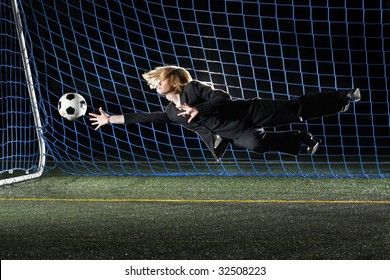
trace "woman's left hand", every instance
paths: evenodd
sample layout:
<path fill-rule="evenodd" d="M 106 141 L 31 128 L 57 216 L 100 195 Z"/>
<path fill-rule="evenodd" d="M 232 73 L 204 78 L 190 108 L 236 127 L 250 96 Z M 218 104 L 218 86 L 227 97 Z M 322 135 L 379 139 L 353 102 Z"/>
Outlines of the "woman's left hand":
<path fill-rule="evenodd" d="M 182 116 L 184 117 L 188 115 L 189 115 L 188 123 L 190 123 L 199 113 L 199 112 L 196 107 L 192 107 L 186 104 L 184 104 L 177 108 L 180 108 L 178 109 L 185 111 L 180 113 L 179 112 L 178 116 Z"/>

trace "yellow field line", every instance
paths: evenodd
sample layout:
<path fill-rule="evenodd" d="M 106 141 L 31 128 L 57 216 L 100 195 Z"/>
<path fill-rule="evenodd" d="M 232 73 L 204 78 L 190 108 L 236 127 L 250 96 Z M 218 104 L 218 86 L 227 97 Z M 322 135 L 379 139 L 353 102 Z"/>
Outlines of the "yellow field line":
<path fill-rule="evenodd" d="M 149 203 L 288 203 L 295 204 L 302 203 L 325 204 L 390 204 L 390 200 L 294 200 L 272 199 L 261 200 L 251 199 L 155 199 L 133 198 L 0 198 L 0 201 L 36 201 L 59 202 L 103 202 L 108 203 L 121 202 L 142 203 L 140 202 Z"/>

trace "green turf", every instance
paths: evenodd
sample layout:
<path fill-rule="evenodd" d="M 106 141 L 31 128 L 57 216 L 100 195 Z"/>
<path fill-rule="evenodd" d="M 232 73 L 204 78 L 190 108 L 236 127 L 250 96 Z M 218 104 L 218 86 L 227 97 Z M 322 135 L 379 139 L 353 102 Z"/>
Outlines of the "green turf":
<path fill-rule="evenodd" d="M 257 177 L 74 177 L 56 174 L 52 172 L 37 180 L 0 188 L 0 216 L 1 259 L 390 259 L 390 179 L 317 179 Z"/>

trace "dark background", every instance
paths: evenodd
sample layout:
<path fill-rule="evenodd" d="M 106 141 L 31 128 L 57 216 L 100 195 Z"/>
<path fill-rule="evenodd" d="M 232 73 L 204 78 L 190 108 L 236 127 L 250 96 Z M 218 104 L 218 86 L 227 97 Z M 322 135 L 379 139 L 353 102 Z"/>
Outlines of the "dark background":
<path fill-rule="evenodd" d="M 212 83 L 214 87 L 228 91 L 235 98 L 266 98 L 287 99 L 314 92 L 361 87 L 362 101 L 353 105 L 347 113 L 301 124 L 295 124 L 277 129 L 306 129 L 325 140 L 313 159 L 330 166 L 334 163 L 357 162 L 362 173 L 366 172 L 360 162 L 374 162 L 374 172 L 388 172 L 388 166 L 375 166 L 377 162 L 388 163 L 390 158 L 388 77 L 389 43 L 389 2 L 376 0 L 362 1 L 213 1 L 62 1 L 23 1 L 22 5 L 34 71 L 50 156 L 68 172 L 83 173 L 102 173 L 96 166 L 98 160 L 108 161 L 145 162 L 147 172 L 138 167 L 118 172 L 122 174 L 133 173 L 169 173 L 168 167 L 153 171 L 152 162 L 172 162 L 180 168 L 178 161 L 207 163 L 214 159 L 195 134 L 176 125 L 138 125 L 105 127 L 99 132 L 94 131 L 86 117 L 74 122 L 69 122 L 61 118 L 57 112 L 57 101 L 66 92 L 75 91 L 86 97 L 89 112 L 95 112 L 101 106 L 111 114 L 139 111 L 161 111 L 168 102 L 148 88 L 141 74 L 160 65 L 179 65 L 188 69 L 195 79 Z M 281 155 L 255 155 L 233 147 L 225 156 L 225 162 L 247 161 L 255 162 L 292 160 L 298 166 L 308 158 L 297 159 Z M 106 163 L 109 168 L 108 173 L 117 173 Z M 75 161 L 84 161 L 80 167 Z"/>

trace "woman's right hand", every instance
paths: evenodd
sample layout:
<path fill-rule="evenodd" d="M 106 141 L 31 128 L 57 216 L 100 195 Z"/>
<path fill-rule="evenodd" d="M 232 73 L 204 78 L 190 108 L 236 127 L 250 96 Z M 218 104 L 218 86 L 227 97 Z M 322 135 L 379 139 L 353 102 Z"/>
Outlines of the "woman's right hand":
<path fill-rule="evenodd" d="M 99 108 L 99 113 L 101 114 L 89 113 L 89 115 L 93 118 L 90 118 L 91 125 L 95 126 L 96 124 L 95 130 L 97 130 L 102 126 L 103 126 L 110 123 L 109 122 L 110 117 L 107 113 L 103 111 L 102 107 Z"/>

